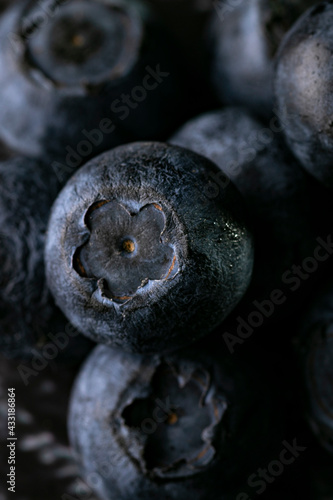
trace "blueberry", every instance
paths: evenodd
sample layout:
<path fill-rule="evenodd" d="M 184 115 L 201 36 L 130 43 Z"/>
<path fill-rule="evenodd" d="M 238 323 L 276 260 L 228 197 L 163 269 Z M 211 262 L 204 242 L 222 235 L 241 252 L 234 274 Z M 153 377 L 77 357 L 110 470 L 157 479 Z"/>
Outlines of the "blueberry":
<path fill-rule="evenodd" d="M 42 6 L 38 1 L 24 1 L 14 5 L 2 16 L 0 24 L 0 38 L 1 42 L 0 61 L 1 108 L 0 135 L 11 147 L 26 155 L 33 156 L 48 155 L 52 161 L 59 160 L 64 164 L 64 170 L 76 167 L 98 152 L 131 140 L 150 138 L 160 138 L 169 132 L 179 120 L 182 84 L 178 76 L 176 57 L 168 47 L 168 39 L 158 26 L 149 9 L 139 1 L 105 1 L 72 0 L 64 2 L 53 0 Z"/>
<path fill-rule="evenodd" d="M 211 60 L 211 78 L 217 93 L 223 103 L 245 105 L 257 114 L 267 117 L 272 114 L 273 106 L 273 80 L 274 72 L 273 59 L 282 38 L 298 17 L 310 6 L 314 4 L 314 0 L 242 0 L 235 2 L 216 2 L 209 29 Z"/>
<path fill-rule="evenodd" d="M 219 171 L 215 165 L 194 153 L 160 143 L 136 143 L 119 147 L 96 158 L 80 169 L 69 181 L 55 202 L 50 219 L 46 247 L 46 268 L 48 283 L 58 305 L 74 325 L 94 340 L 142 352 L 153 352 L 172 349 L 189 343 L 210 331 L 233 309 L 244 293 L 250 281 L 253 257 L 252 238 L 243 221 L 241 197 L 230 183 L 226 189 L 219 189 L 212 198 L 204 193 L 212 178 Z"/>
<path fill-rule="evenodd" d="M 71 335 L 74 330 L 60 311 L 55 305 L 47 287 L 44 271 L 44 247 L 45 235 L 49 213 L 57 191 L 57 185 L 47 176 L 44 163 L 18 156 L 0 164 L 0 351 L 8 358 L 29 358 L 37 354 L 34 349 L 41 350 L 46 344 L 54 342 L 54 335 L 70 333 L 62 342 L 63 348 L 57 349 L 65 357 L 78 359 L 90 351 L 91 345 L 82 337 L 79 341 L 77 335 Z"/>
<path fill-rule="evenodd" d="M 332 171 L 333 157 L 333 122 L 332 117 L 333 109 L 332 86 L 333 71 L 331 61 L 331 55 L 333 48 L 333 6 L 331 2 L 322 2 L 307 11 L 294 25 L 285 37 L 278 52 L 276 64 L 275 89 L 279 115 L 289 146 L 305 168 L 315 177 L 329 187 L 333 187 L 333 175 Z"/>
<path fill-rule="evenodd" d="M 86 361 L 77 379 L 72 392 L 69 415 L 69 437 L 81 466 L 83 476 L 102 500 L 115 497 L 120 500 L 158 498 L 164 500 L 181 500 L 185 498 L 231 500 L 247 488 L 246 481 L 259 465 L 276 456 L 276 445 L 281 438 L 281 412 L 278 408 L 274 386 L 270 384 L 268 373 L 263 374 L 260 359 L 250 363 L 235 356 L 222 355 L 220 346 L 206 342 L 169 355 L 148 357 L 129 353 L 99 345 Z"/>
<path fill-rule="evenodd" d="M 301 322 L 300 335 L 298 344 L 305 392 L 306 415 L 312 429 L 318 440 L 332 455 L 333 452 L 333 382 L 333 287 L 330 283 L 317 293 L 307 309 Z"/>
<path fill-rule="evenodd" d="M 242 195 L 247 207 L 248 216 L 255 239 L 255 256 L 253 276 L 247 296 L 253 309 L 252 299 L 260 300 L 269 298 L 274 289 L 281 289 L 291 278 L 292 272 L 284 276 L 292 267 L 313 254 L 313 249 L 317 244 L 316 237 L 320 234 L 316 206 L 317 199 L 314 195 L 315 191 L 313 184 L 287 150 L 280 138 L 281 133 L 277 121 L 273 120 L 271 129 L 266 128 L 253 118 L 247 112 L 237 108 L 228 108 L 223 110 L 207 113 L 185 124 L 169 141 L 173 144 L 188 148 L 214 161 L 221 169 L 220 176 L 216 176 L 214 183 L 223 182 L 223 174 L 231 179 Z M 295 294 L 289 302 L 289 307 L 294 307 Z"/>

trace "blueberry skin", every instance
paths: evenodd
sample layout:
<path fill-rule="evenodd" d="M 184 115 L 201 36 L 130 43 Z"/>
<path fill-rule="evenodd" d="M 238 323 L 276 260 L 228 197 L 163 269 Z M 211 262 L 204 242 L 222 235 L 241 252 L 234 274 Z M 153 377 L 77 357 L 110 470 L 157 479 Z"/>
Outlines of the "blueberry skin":
<path fill-rule="evenodd" d="M 333 407 L 332 391 L 333 361 L 333 287 L 331 283 L 327 283 L 312 299 L 301 322 L 298 343 L 298 349 L 300 361 L 300 367 L 303 380 L 305 407 L 307 419 L 318 440 L 330 454 L 333 454 L 333 419 L 332 415 Z"/>
<path fill-rule="evenodd" d="M 44 163 L 22 157 L 14 157 L 0 164 L 0 352 L 8 358 L 30 358 L 36 355 L 36 349 L 40 352 L 47 343 L 51 342 L 50 334 L 66 333 L 68 322 L 61 312 L 55 305 L 47 286 L 44 270 L 44 247 L 48 216 L 57 191 L 57 185 L 47 176 Z M 60 358 L 70 361 L 78 360 L 88 353 L 92 345 L 83 337 L 74 336 L 67 339 L 67 347 L 59 350 Z"/>
<path fill-rule="evenodd" d="M 153 353 L 173 349 L 192 342 L 213 329 L 236 305 L 244 293 L 250 281 L 253 259 L 252 238 L 243 221 L 241 198 L 232 185 L 220 190 L 212 201 L 203 195 L 203 188 L 209 184 L 210 176 L 218 172 L 217 167 L 209 161 L 191 152 L 161 143 L 133 143 L 110 151 L 89 162 L 72 177 L 58 197 L 53 207 L 49 223 L 46 247 L 46 270 L 48 283 L 58 305 L 74 325 L 95 341 L 120 346 L 128 350 Z M 135 230 L 139 235 L 151 231 L 153 238 L 136 241 L 137 234 L 129 233 L 129 223 L 138 224 Z M 123 241 L 133 241 L 139 249 L 138 254 L 124 252 Z M 163 263 L 154 260 L 157 253 L 162 251 Z M 152 273 L 147 273 L 147 265 L 152 267 Z M 136 281 L 134 286 L 131 278 L 134 272 Z M 163 223 L 155 229 L 157 220 Z M 142 282 L 137 286 L 138 276 Z"/>
<path fill-rule="evenodd" d="M 270 385 L 267 371 L 262 372 L 259 358 L 249 363 L 234 356 L 222 355 L 219 346 L 206 341 L 165 356 L 158 355 L 151 357 L 128 353 L 102 345 L 98 346 L 85 362 L 73 387 L 70 403 L 68 423 L 70 442 L 81 465 L 82 474 L 102 500 L 117 497 L 121 500 L 157 498 L 164 500 L 180 500 L 191 497 L 201 500 L 232 500 L 241 492 L 247 491 L 246 480 L 259 466 L 276 456 L 275 441 L 281 447 L 281 412 L 274 403 L 274 387 Z"/>
<path fill-rule="evenodd" d="M 266 118 L 272 115 L 274 104 L 273 82 L 274 78 L 274 56 L 281 40 L 296 19 L 310 6 L 314 4 L 315 0 L 242 0 L 228 5 L 222 2 L 217 4 L 212 16 L 208 30 L 209 40 L 209 49 L 211 56 L 211 79 L 217 94 L 222 102 L 228 104 L 245 106 L 256 114 Z"/>
<path fill-rule="evenodd" d="M 220 177 L 215 179 L 215 183 L 224 182 L 224 175 L 231 179 L 242 195 L 245 202 L 250 226 L 253 231 L 255 242 L 255 255 L 253 275 L 250 287 L 246 295 L 249 300 L 267 298 L 275 288 L 282 289 L 285 284 L 282 277 L 293 265 L 300 264 L 303 258 L 311 256 L 318 236 L 321 230 L 318 221 L 318 207 L 323 198 L 318 202 L 314 187 L 303 170 L 291 156 L 281 141 L 281 129 L 275 119 L 272 123 L 274 127 L 270 130 L 254 119 L 247 111 L 237 108 L 229 108 L 204 114 L 188 122 L 170 139 L 170 143 L 190 149 L 214 161 L 220 167 Z M 295 294 L 288 302 L 294 308 Z"/>
<path fill-rule="evenodd" d="M 284 128 L 286 138 L 290 147 L 305 169 L 327 187 L 333 188 L 333 175 L 332 171 L 333 157 L 333 126 L 332 115 L 333 111 L 332 84 L 333 70 L 331 62 L 331 54 L 333 46 L 333 6 L 331 2 L 322 2 L 307 11 L 294 25 L 284 38 L 277 55 L 275 81 L 275 92 L 279 116 Z"/>
<path fill-rule="evenodd" d="M 72 0 L 48 5 L 47 13 L 38 3 L 23 0 L 10 8 L 3 14 L 0 24 L 0 36 L 1 44 L 0 63 L 1 107 L 0 136 L 12 148 L 27 156 L 48 156 L 50 163 L 56 160 L 72 171 L 91 157 L 107 149 L 132 140 L 164 138 L 181 119 L 182 82 L 178 75 L 177 58 L 169 47 L 168 38 L 156 23 L 151 13 L 141 2 L 104 0 L 90 2 L 86 0 Z M 135 88 L 137 100 L 131 97 L 129 106 L 122 102 L 122 95 L 131 95 Z M 144 82 L 149 91 L 142 87 Z"/>
<path fill-rule="evenodd" d="M 25 352 L 26 348 L 35 344 L 36 340 L 35 336 L 41 336 L 46 323 L 45 318 L 50 316 L 51 312 L 46 282 L 43 272 L 43 246 L 47 223 L 48 210 L 52 205 L 53 198 L 39 164 L 35 161 L 22 158 L 16 158 L 0 164 L 0 199 L 1 239 L 0 252 L 1 274 L 1 346 L 7 356 L 12 352 Z M 38 326 L 42 322 L 42 329 Z"/>

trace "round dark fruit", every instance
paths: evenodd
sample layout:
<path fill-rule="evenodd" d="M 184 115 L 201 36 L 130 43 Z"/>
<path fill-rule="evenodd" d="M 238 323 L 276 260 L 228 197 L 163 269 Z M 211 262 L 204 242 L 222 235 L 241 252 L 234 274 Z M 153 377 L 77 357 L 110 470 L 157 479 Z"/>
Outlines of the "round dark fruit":
<path fill-rule="evenodd" d="M 219 172 L 216 166 L 208 160 L 184 149 L 160 143 L 135 143 L 117 148 L 101 155 L 84 166 L 71 178 L 56 200 L 50 218 L 46 248 L 46 268 L 48 283 L 58 305 L 74 325 L 94 340 L 141 352 L 156 352 L 173 349 L 192 342 L 210 331 L 225 318 L 243 296 L 251 277 L 253 257 L 252 238 L 243 220 L 241 197 L 230 183 L 227 188 L 218 190 L 212 199 L 204 195 L 205 187 L 209 186 L 210 178 Z"/>
<path fill-rule="evenodd" d="M 333 3 L 327 1 L 319 4 L 308 10 L 294 25 L 285 37 L 278 52 L 276 64 L 275 89 L 279 117 L 282 124 L 286 138 L 290 147 L 305 169 L 328 187 L 333 187 L 333 78 L 333 68 L 331 57 L 333 46 Z"/>
<path fill-rule="evenodd" d="M 289 153 L 280 138 L 281 129 L 276 119 L 272 119 L 270 128 L 264 127 L 244 110 L 236 108 L 229 108 L 224 110 L 207 113 L 185 124 L 169 141 L 173 144 L 188 148 L 214 161 L 220 167 L 220 174 L 212 180 L 212 186 L 227 185 L 230 178 L 242 195 L 246 205 L 249 222 L 255 238 L 255 256 L 253 276 L 247 297 L 259 301 L 267 299 L 274 289 L 280 289 L 292 282 L 292 265 L 301 264 L 302 259 L 313 255 L 313 248 L 318 244 L 316 239 L 320 234 L 318 221 L 315 215 L 316 210 L 315 191 L 306 174 Z M 295 302 L 289 300 L 290 307 Z"/>
<path fill-rule="evenodd" d="M 51 161 L 61 162 L 64 173 L 71 171 L 97 153 L 130 140 L 162 138 L 173 129 L 181 114 L 181 84 L 175 56 L 169 48 L 168 38 L 158 26 L 149 9 L 139 1 L 72 0 L 64 1 L 53 0 L 44 5 L 37 1 L 24 1 L 15 4 L 3 14 L 0 23 L 0 83 L 1 87 L 0 106 L 2 111 L 0 125 L 0 135 L 10 146 L 26 155 L 49 157 Z"/>
<path fill-rule="evenodd" d="M 234 356 L 222 355 L 218 345 L 210 345 L 206 342 L 168 355 L 143 356 L 113 349 L 108 346 L 98 346 L 86 361 L 78 376 L 72 392 L 69 415 L 69 437 L 81 467 L 83 477 L 101 499 L 117 498 L 121 500 L 157 498 L 164 500 L 181 500 L 192 497 L 198 500 L 232 500 L 248 489 L 246 482 L 250 474 L 273 457 L 281 436 L 281 399 L 278 407 L 274 385 L 270 385 L 267 371 L 263 377 L 260 358 L 249 363 Z"/>
<path fill-rule="evenodd" d="M 208 32 L 211 57 L 211 78 L 215 89 L 222 102 L 234 105 L 244 105 L 255 113 L 265 117 L 272 115 L 273 111 L 273 101 L 274 57 L 283 36 L 303 12 L 310 6 L 314 4 L 315 0 L 242 0 L 234 2 L 216 2 Z"/>

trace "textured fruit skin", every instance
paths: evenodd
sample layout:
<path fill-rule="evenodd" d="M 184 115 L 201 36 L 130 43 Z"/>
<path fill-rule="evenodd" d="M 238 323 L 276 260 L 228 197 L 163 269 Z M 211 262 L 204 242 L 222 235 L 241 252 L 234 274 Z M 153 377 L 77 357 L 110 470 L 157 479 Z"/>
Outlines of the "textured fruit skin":
<path fill-rule="evenodd" d="M 274 98 L 273 86 L 274 74 L 274 56 L 284 34 L 308 6 L 315 4 L 314 0 L 241 0 L 233 4 L 217 3 L 213 13 L 208 32 L 210 40 L 209 49 L 211 53 L 211 78 L 217 94 L 223 103 L 234 105 L 243 105 L 252 110 L 255 114 L 266 117 L 272 115 Z"/>
<path fill-rule="evenodd" d="M 333 406 L 332 392 L 333 360 L 333 285 L 329 283 L 318 293 L 310 304 L 301 322 L 300 333 L 298 345 L 301 373 L 303 378 L 305 398 L 306 414 L 311 427 L 318 440 L 329 452 L 333 455 L 333 420 L 332 416 Z"/>
<path fill-rule="evenodd" d="M 223 110 L 207 113 L 196 118 L 187 123 L 170 139 L 170 143 L 190 149 L 214 161 L 225 175 L 229 177 L 241 193 L 246 204 L 248 219 L 255 238 L 255 260 L 252 280 L 247 295 L 248 300 L 267 298 L 275 288 L 282 288 L 283 284 L 282 276 L 291 266 L 302 262 L 302 258 L 312 255 L 313 247 L 317 245 L 316 238 L 320 233 L 315 214 L 316 204 L 313 187 L 304 171 L 290 155 L 280 140 L 281 133 L 277 122 L 274 122 L 276 133 L 263 126 L 244 110 L 237 108 L 228 108 Z"/>
<path fill-rule="evenodd" d="M 31 349 L 42 348 L 45 343 L 50 342 L 49 333 L 65 332 L 65 328 L 68 322 L 59 309 L 55 306 L 51 295 L 48 290 L 44 270 L 44 251 L 45 235 L 49 213 L 57 191 L 57 183 L 52 184 L 52 180 L 47 176 L 44 164 L 35 160 L 19 157 L 0 163 L 0 325 L 0 350 L 7 358 L 29 358 L 37 353 Z M 84 338 L 68 340 L 68 349 L 63 350 L 63 355 L 75 358 L 87 353 L 91 346 Z"/>
<path fill-rule="evenodd" d="M 192 495 L 198 500 L 228 500 L 247 490 L 245 485 L 249 475 L 270 456 L 275 445 L 281 438 L 281 414 L 274 402 L 274 390 L 272 384 L 268 390 L 268 377 L 262 377 L 259 359 L 249 365 L 245 360 L 223 355 L 218 345 L 210 345 L 206 342 L 177 352 L 171 355 L 150 357 L 131 354 L 105 346 L 98 346 L 86 361 L 77 378 L 72 392 L 68 421 L 70 442 L 76 453 L 85 479 L 94 478 L 93 488 L 102 500 L 116 497 L 120 500 L 157 498 L 173 500 L 181 500 Z M 210 433 L 200 435 L 214 445 L 215 454 L 207 463 L 187 476 L 174 469 L 159 476 L 160 471 L 149 469 L 145 451 L 149 439 L 154 439 L 156 430 L 145 434 L 145 418 L 149 414 L 142 413 L 143 422 L 132 426 L 128 416 L 131 406 L 151 396 L 156 399 L 156 406 L 167 401 L 170 408 L 177 394 L 176 389 L 165 388 L 164 397 L 155 391 L 153 379 L 161 364 L 168 367 L 178 379 L 179 391 L 184 390 L 193 377 L 209 380 L 208 390 L 214 393 L 218 404 L 215 411 L 220 420 Z M 158 438 L 155 447 L 166 446 L 182 447 L 182 441 L 189 442 L 202 432 L 200 420 L 192 422 L 194 407 L 187 408 L 185 400 L 178 409 L 180 416 L 178 421 L 169 427 L 171 434 L 173 429 L 178 437 L 175 441 L 170 433 L 160 444 Z M 198 406 L 204 408 L 208 403 L 204 398 Z M 162 419 L 161 412 L 156 412 L 160 417 L 160 424 Z M 155 457 L 153 449 L 150 456 Z"/>
<path fill-rule="evenodd" d="M 243 221 L 241 197 L 230 183 L 226 189 L 221 189 L 213 200 L 203 196 L 202 191 L 210 180 L 209 175 L 218 173 L 217 167 L 209 161 L 191 152 L 161 143 L 135 143 L 121 146 L 101 155 L 84 166 L 71 178 L 56 200 L 51 214 L 46 245 L 46 270 L 48 283 L 58 305 L 74 325 L 94 340 L 120 346 L 129 350 L 152 353 L 173 349 L 192 342 L 213 329 L 233 309 L 244 293 L 250 281 L 253 259 L 252 238 Z M 162 208 L 166 217 L 164 237 L 175 253 L 178 270 L 170 279 L 150 280 L 131 297 L 121 304 L 107 298 L 104 291 L 103 275 L 94 278 L 81 276 L 75 269 L 73 261 L 76 252 L 90 237 L 85 218 L 90 207 L 101 200 L 112 200 L 122 204 L 135 213 L 147 204 L 156 204 Z"/>
<path fill-rule="evenodd" d="M 333 187 L 333 123 L 332 119 L 333 109 L 332 87 L 333 68 L 331 61 L 331 54 L 333 47 L 333 6 L 331 2 L 322 2 L 307 11 L 294 25 L 284 38 L 277 55 L 275 82 L 275 92 L 279 117 L 283 125 L 286 138 L 291 149 L 307 171 L 328 187 Z"/>
<path fill-rule="evenodd" d="M 179 121 L 182 99 L 181 84 L 178 73 L 176 57 L 170 55 L 166 36 L 160 29 L 147 9 L 139 2 L 126 1 L 98 0 L 94 4 L 98 7 L 121 9 L 128 16 L 132 39 L 126 40 L 129 62 L 98 83 L 86 81 L 73 84 L 64 84 L 53 80 L 39 64 L 39 60 L 31 62 L 26 46 L 34 41 L 34 35 L 20 34 L 22 19 L 25 23 L 30 6 L 39 4 L 23 0 L 9 8 L 2 16 L 0 26 L 1 51 L 0 56 L 0 82 L 2 90 L 0 101 L 2 112 L 0 135 L 8 145 L 25 155 L 49 157 L 50 163 L 57 160 L 67 167 L 78 166 L 77 156 L 82 156 L 81 163 L 100 152 L 128 141 L 144 139 L 160 139 L 171 132 Z M 146 97 L 139 102 L 132 100 L 131 107 L 121 103 L 122 94 L 131 94 L 134 88 L 143 84 L 145 77 L 150 86 Z M 41 27 L 44 31 L 55 23 L 63 10 L 77 4 L 80 10 L 79 0 L 72 0 L 61 5 L 49 18 L 42 8 L 42 18 L 47 20 Z M 96 139 L 88 139 L 83 132 L 100 131 L 101 123 L 105 124 L 106 132 Z M 88 142 L 74 159 L 68 152 L 68 146 L 76 151 L 82 140 Z M 164 76 L 156 79 L 149 77 L 148 66 L 155 72 L 157 65 Z M 104 59 L 102 69 L 106 72 Z"/>
<path fill-rule="evenodd" d="M 35 340 L 34 335 L 38 336 L 45 325 L 45 319 L 51 315 L 50 299 L 43 271 L 43 245 L 47 222 L 47 210 L 52 204 L 52 196 L 42 176 L 38 175 L 39 167 L 36 162 L 21 158 L 16 159 L 0 164 L 1 243 L 0 248 L 1 276 L 1 343 L 6 355 L 12 350 L 21 351 L 24 344 L 33 345 Z M 40 329 L 37 323 L 44 323 Z"/>

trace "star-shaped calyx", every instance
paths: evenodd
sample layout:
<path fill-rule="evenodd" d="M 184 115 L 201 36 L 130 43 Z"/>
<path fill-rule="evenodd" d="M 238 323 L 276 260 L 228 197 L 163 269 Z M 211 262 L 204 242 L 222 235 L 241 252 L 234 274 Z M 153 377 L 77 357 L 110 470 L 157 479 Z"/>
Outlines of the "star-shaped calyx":
<path fill-rule="evenodd" d="M 141 466 L 144 472 L 157 477 L 182 477 L 191 476 L 201 471 L 213 461 L 216 454 L 215 443 L 215 435 L 228 406 L 226 400 L 218 396 L 209 374 L 205 370 L 197 369 L 189 370 L 184 372 L 180 367 L 174 367 L 163 363 L 157 368 L 151 383 L 151 392 L 148 397 L 135 399 L 125 407 L 121 414 L 123 430 L 122 435 L 128 448 L 128 452 Z M 121 422 L 117 417 L 116 422 Z"/>
<path fill-rule="evenodd" d="M 86 215 L 86 224 L 90 231 L 90 236 L 87 242 L 76 251 L 74 258 L 74 266 L 77 272 L 83 277 L 103 280 L 104 294 L 109 298 L 119 302 L 128 300 L 134 296 L 138 289 L 143 287 L 151 280 L 170 280 L 177 272 L 177 261 L 174 249 L 170 244 L 166 243 L 165 226 L 166 219 L 162 207 L 158 204 L 150 204 L 143 206 L 137 213 L 132 213 L 123 205 L 115 201 L 102 200 L 91 206 Z"/>

